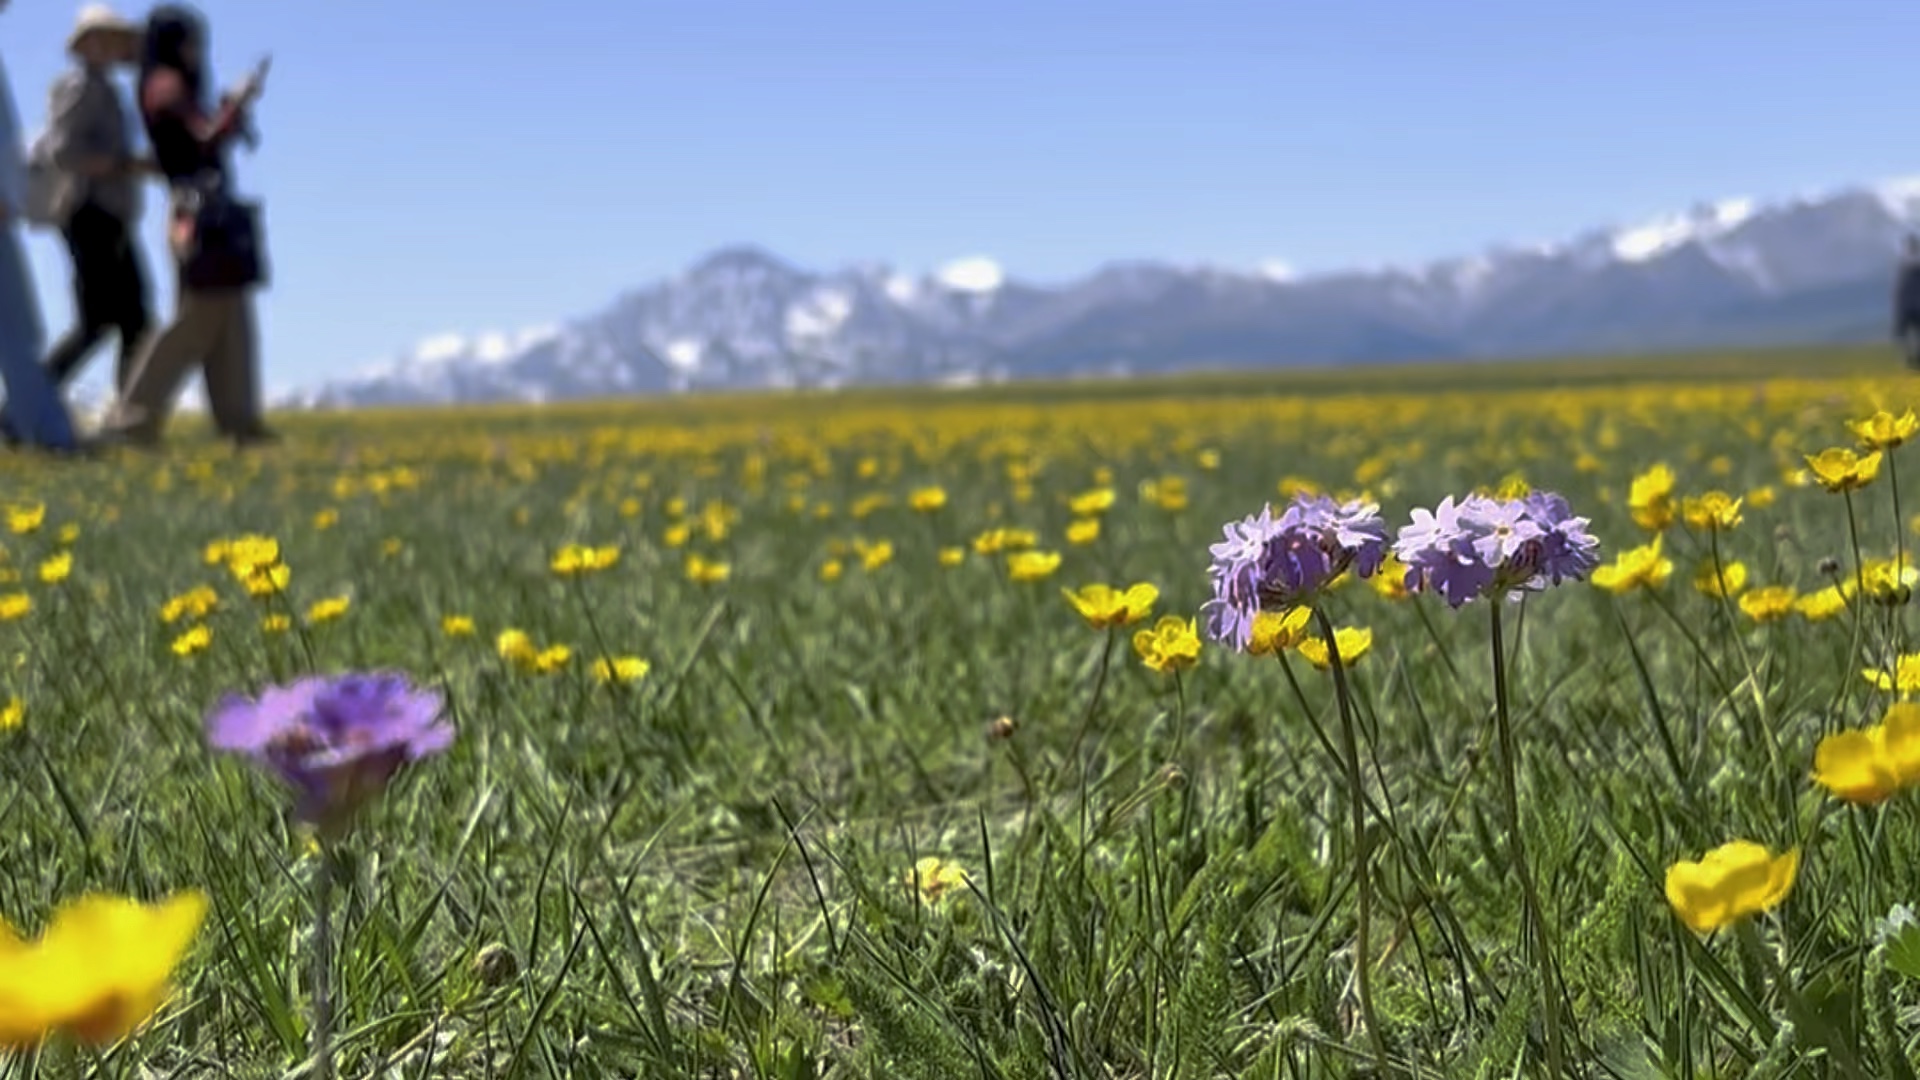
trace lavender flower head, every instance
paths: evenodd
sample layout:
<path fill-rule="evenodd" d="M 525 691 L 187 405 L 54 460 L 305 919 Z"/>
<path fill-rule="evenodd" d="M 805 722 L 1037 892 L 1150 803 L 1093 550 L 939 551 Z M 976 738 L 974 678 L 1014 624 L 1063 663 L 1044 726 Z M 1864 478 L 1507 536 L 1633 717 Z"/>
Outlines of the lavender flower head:
<path fill-rule="evenodd" d="M 1255 618 L 1261 610 L 1285 610 L 1311 602 L 1321 588 L 1350 568 L 1363 578 L 1373 574 L 1385 559 L 1387 530 L 1375 504 L 1356 500 L 1341 504 L 1328 497 L 1301 494 L 1276 518 L 1269 504 L 1259 514 L 1225 525 L 1223 542 L 1210 546 L 1214 598 L 1201 607 L 1211 639 L 1243 650 L 1249 642 Z"/>
<path fill-rule="evenodd" d="M 287 686 L 268 687 L 255 701 L 228 694 L 207 717 L 208 740 L 212 748 L 244 754 L 278 774 L 296 793 L 295 815 L 331 833 L 343 830 L 355 811 L 381 793 L 403 765 L 449 748 L 455 731 L 442 720 L 443 699 L 439 692 L 415 688 L 403 673 L 379 672 L 303 678 Z"/>
<path fill-rule="evenodd" d="M 1410 523 L 1401 529 L 1392 547 L 1395 558 L 1407 567 L 1406 586 L 1410 591 L 1437 593 L 1455 609 L 1476 598 L 1500 595 L 1512 600 L 1529 591 L 1541 591 L 1567 580 L 1581 580 L 1598 565 L 1597 540 L 1587 531 L 1588 519 L 1574 516 L 1565 498 L 1550 492 L 1536 491 L 1520 499 L 1499 499 L 1473 494 L 1457 502 L 1450 495 L 1431 511 L 1415 508 Z"/>

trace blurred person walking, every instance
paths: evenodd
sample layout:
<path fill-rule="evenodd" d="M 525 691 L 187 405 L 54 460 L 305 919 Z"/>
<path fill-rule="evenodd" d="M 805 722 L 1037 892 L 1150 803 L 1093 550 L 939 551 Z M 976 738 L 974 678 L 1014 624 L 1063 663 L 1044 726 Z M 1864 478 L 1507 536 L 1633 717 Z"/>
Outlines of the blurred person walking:
<path fill-rule="evenodd" d="M 18 118 L 4 69 L 0 66 L 0 384 L 4 384 L 6 403 L 0 414 L 0 433 L 9 444 L 23 442 L 60 452 L 77 448 L 71 417 L 39 362 L 44 346 L 44 325 L 18 228 L 25 220 L 29 199 L 29 183 Z M 0 0 L 0 12 L 4 12 L 7 0 Z"/>
<path fill-rule="evenodd" d="M 186 376 L 195 366 L 202 370 L 213 420 L 220 433 L 242 447 L 277 439 L 261 418 L 254 291 L 265 280 L 255 208 L 233 196 L 228 150 L 234 137 L 249 137 L 248 109 L 264 92 L 264 62 L 213 109 L 207 108 L 207 28 L 201 16 L 186 5 L 162 4 L 149 15 L 136 94 L 155 162 L 169 189 L 169 241 L 179 280 L 173 320 L 149 339 L 103 425 L 102 440 L 156 445 Z"/>
<path fill-rule="evenodd" d="M 1920 370 L 1920 235 L 1908 235 L 1897 275 L 1894 297 L 1893 326 L 1894 338 L 1902 348 L 1906 365 L 1909 369 Z"/>
<path fill-rule="evenodd" d="M 112 331 L 119 335 L 114 390 L 125 388 L 149 325 L 149 294 L 135 235 L 141 206 L 140 180 L 153 166 L 134 154 L 128 112 L 111 77 L 114 66 L 135 64 L 140 54 L 143 30 L 102 3 L 84 7 L 66 45 L 78 63 L 52 86 L 47 132 L 33 149 L 36 162 L 49 168 L 55 178 L 49 222 L 59 228 L 72 259 L 75 324 L 50 352 L 44 365 L 56 390 L 67 385 L 81 369 L 88 354 Z"/>

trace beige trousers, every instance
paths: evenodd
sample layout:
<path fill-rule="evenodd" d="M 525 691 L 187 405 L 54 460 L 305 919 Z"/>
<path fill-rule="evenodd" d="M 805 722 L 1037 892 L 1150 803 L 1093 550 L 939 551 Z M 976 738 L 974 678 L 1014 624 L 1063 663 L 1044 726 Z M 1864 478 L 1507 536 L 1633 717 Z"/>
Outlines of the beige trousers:
<path fill-rule="evenodd" d="M 231 437 L 258 431 L 262 426 L 258 384 L 257 337 L 252 290 L 180 290 L 173 320 L 158 332 L 151 335 L 103 425 L 105 431 L 141 441 L 158 439 L 187 376 L 196 366 L 202 370 L 212 419 L 221 433 Z"/>

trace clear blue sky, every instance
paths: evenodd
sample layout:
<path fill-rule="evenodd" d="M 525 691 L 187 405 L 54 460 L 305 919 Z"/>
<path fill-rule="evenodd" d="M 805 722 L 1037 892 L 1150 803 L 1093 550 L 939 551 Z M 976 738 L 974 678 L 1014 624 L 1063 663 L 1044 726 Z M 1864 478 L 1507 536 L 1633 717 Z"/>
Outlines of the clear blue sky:
<path fill-rule="evenodd" d="M 1115 258 L 1151 257 L 1250 266 L 1273 257 L 1307 269 L 1465 254 L 1493 241 L 1544 239 L 1729 195 L 1786 193 L 1920 171 L 1920 5 L 1898 0 L 1242 0 L 978 0 L 961 6 L 909 0 L 207 0 L 217 69 L 229 80 L 269 49 L 276 67 L 258 118 L 265 144 L 240 164 L 243 184 L 265 197 L 276 279 L 262 306 L 269 384 L 298 385 L 382 360 L 436 333 L 516 329 L 587 314 L 724 244 L 751 241 L 807 266 L 875 259 L 918 271 L 967 254 L 992 255 L 1016 277 L 1057 282 Z M 26 127 L 37 128 L 77 2 L 16 0 L 0 18 L 0 43 Z M 67 320 L 65 254 L 43 233 L 31 242 L 50 324 Z M 151 212 L 148 250 L 162 304 L 172 297 Z"/>

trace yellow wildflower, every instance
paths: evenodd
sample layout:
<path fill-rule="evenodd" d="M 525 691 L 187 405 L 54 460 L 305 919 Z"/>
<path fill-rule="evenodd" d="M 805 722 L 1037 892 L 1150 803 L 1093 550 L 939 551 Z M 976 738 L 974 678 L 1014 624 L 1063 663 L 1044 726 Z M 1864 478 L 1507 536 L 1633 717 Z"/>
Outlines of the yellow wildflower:
<path fill-rule="evenodd" d="M 218 606 L 219 596 L 211 587 L 203 585 L 171 598 L 163 606 L 159 615 L 164 623 L 172 624 L 186 618 L 204 618 Z"/>
<path fill-rule="evenodd" d="M 63 551 L 44 560 L 39 566 L 38 573 L 42 582 L 49 584 L 57 584 L 68 579 L 72 568 L 72 556 L 70 552 Z"/>
<path fill-rule="evenodd" d="M 61 907 L 41 937 L 29 943 L 0 921 L 0 997 L 0 1047 L 28 1050 L 58 1032 L 92 1045 L 106 1045 L 127 1037 L 150 1018 L 170 993 L 173 972 L 200 929 L 209 904 L 204 894 L 189 890 L 150 906 L 119 897 L 88 895 Z"/>
<path fill-rule="evenodd" d="M 894 548 L 891 542 L 887 540 L 872 542 L 856 539 L 853 544 L 853 550 L 861 560 L 863 570 L 870 572 L 877 570 L 886 565 L 893 558 Z"/>
<path fill-rule="evenodd" d="M 178 635 L 171 644 L 172 651 L 178 656 L 185 657 L 195 655 L 207 649 L 211 643 L 211 630 L 204 624 L 199 624 Z"/>
<path fill-rule="evenodd" d="M 1043 580 L 1057 570 L 1061 561 L 1061 555 L 1056 552 L 1034 551 L 1023 551 L 1008 556 L 1008 571 L 1011 579 L 1017 582 L 1029 582 Z"/>
<path fill-rule="evenodd" d="M 593 674 L 596 680 L 605 683 L 631 683 L 644 678 L 650 670 L 650 664 L 642 659 L 630 656 L 597 659 L 593 667 Z"/>
<path fill-rule="evenodd" d="M 38 503 L 30 504 L 13 504 L 6 507 L 6 515 L 9 531 L 17 535 L 27 535 L 38 531 L 44 525 L 46 510 L 45 505 Z"/>
<path fill-rule="evenodd" d="M 1814 478 L 1829 492 L 1837 493 L 1858 490 L 1875 480 L 1883 459 L 1883 452 L 1877 450 L 1862 456 L 1847 448 L 1830 448 L 1817 455 L 1806 456 L 1806 462 Z"/>
<path fill-rule="evenodd" d="M 1591 579 L 1594 585 L 1613 593 L 1624 593 L 1638 587 L 1657 588 L 1663 586 L 1673 573 L 1673 562 L 1662 554 L 1662 537 L 1656 534 L 1651 543 L 1619 553 L 1614 562 L 1595 568 Z"/>
<path fill-rule="evenodd" d="M 1703 594 L 1715 598 L 1736 596 L 1744 590 L 1748 577 L 1748 570 L 1744 563 L 1737 561 L 1718 563 L 1710 558 L 1705 560 L 1697 567 L 1693 581 L 1694 587 Z"/>
<path fill-rule="evenodd" d="M 1714 490 L 1698 496 L 1689 496 L 1682 500 L 1682 518 L 1693 528 L 1727 530 L 1739 525 L 1742 520 L 1741 510 L 1742 500 L 1723 491 Z"/>
<path fill-rule="evenodd" d="M 595 547 L 576 544 L 569 544 L 557 551 L 550 561 L 550 569 L 554 574 L 565 577 L 579 576 L 611 568 L 618 563 L 621 553 L 618 546 L 610 545 Z"/>
<path fill-rule="evenodd" d="M 1277 655 L 1300 644 L 1308 639 L 1312 608 L 1297 606 L 1284 613 L 1265 610 L 1258 612 L 1253 620 L 1247 651 L 1251 655 Z"/>
<path fill-rule="evenodd" d="M 1708 934 L 1746 917 L 1769 911 L 1783 900 L 1794 882 L 1799 862 L 1798 847 L 1776 857 L 1761 845 L 1748 841 L 1732 841 L 1709 852 L 1699 861 L 1681 861 L 1670 866 L 1665 879 L 1665 895 L 1678 916 L 1697 933 Z"/>
<path fill-rule="evenodd" d="M 1794 610 L 1810 621 L 1822 621 L 1835 616 L 1844 611 L 1847 603 L 1847 594 L 1840 586 L 1828 586 L 1815 592 L 1800 597 L 1794 604 Z"/>
<path fill-rule="evenodd" d="M 1920 781 L 1920 705 L 1900 703 L 1890 706 L 1879 723 L 1865 729 L 1839 732 L 1824 738 L 1816 748 L 1813 780 L 1837 797 L 1856 804 L 1869 805 L 1881 802 Z"/>
<path fill-rule="evenodd" d="M 1201 645 L 1194 620 L 1168 615 L 1163 617 L 1150 629 L 1144 628 L 1137 631 L 1132 640 L 1135 651 L 1145 666 L 1159 673 L 1172 673 L 1190 668 L 1197 664 Z"/>
<path fill-rule="evenodd" d="M 316 600 L 308 609 L 305 617 L 310 624 L 320 624 L 338 619 L 346 613 L 350 606 L 350 598 L 345 595 Z"/>
<path fill-rule="evenodd" d="M 1903 444 L 1920 431 L 1920 418 L 1910 409 L 1897 417 L 1885 410 L 1880 410 L 1865 419 L 1848 421 L 1848 427 L 1854 434 L 1862 447 L 1870 451 L 1890 450 Z"/>
<path fill-rule="evenodd" d="M 1076 591 L 1062 589 L 1063 594 L 1090 627 L 1097 630 L 1129 626 L 1145 619 L 1158 599 L 1160 591 L 1152 583 L 1137 583 L 1122 591 L 1105 584 L 1089 584 Z"/>
<path fill-rule="evenodd" d="M 1090 517 L 1104 512 L 1111 508 L 1115 500 L 1115 493 L 1112 488 L 1104 487 L 1087 491 L 1072 498 L 1069 503 L 1072 514 L 1078 517 Z"/>
<path fill-rule="evenodd" d="M 724 582 L 729 579 L 731 571 L 729 563 L 709 560 L 699 554 L 690 554 L 685 562 L 685 572 L 688 579 L 698 584 L 706 585 Z"/>
<path fill-rule="evenodd" d="M 1783 618 L 1792 611 L 1798 595 L 1790 586 L 1773 585 L 1750 590 L 1741 595 L 1738 602 L 1741 611 L 1756 623 L 1767 623 Z"/>
<path fill-rule="evenodd" d="M 1668 527 L 1673 521 L 1672 493 L 1675 485 L 1675 477 L 1669 466 L 1659 462 L 1632 480 L 1628 498 L 1629 509 L 1634 522 L 1647 531 L 1658 532 Z"/>
<path fill-rule="evenodd" d="M 1862 673 L 1865 678 L 1883 691 L 1897 691 L 1902 694 L 1909 694 L 1920 690 L 1920 654 L 1907 654 L 1896 657 L 1893 672 L 1877 669 L 1866 669 Z"/>
<path fill-rule="evenodd" d="M 914 890 L 921 902 L 931 905 L 937 902 L 950 891 L 957 893 L 963 892 L 968 886 L 969 875 L 958 863 L 935 856 L 927 856 L 920 859 L 904 875 L 904 884 L 910 889 Z"/>
<path fill-rule="evenodd" d="M 1351 667 L 1369 652 L 1373 641 L 1373 630 L 1366 628 L 1340 627 L 1334 633 L 1334 641 L 1342 667 Z M 1316 636 L 1302 638 L 1295 649 L 1314 666 L 1322 670 L 1331 670 L 1332 664 L 1325 640 Z"/>

